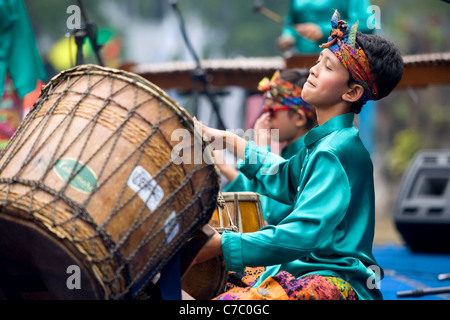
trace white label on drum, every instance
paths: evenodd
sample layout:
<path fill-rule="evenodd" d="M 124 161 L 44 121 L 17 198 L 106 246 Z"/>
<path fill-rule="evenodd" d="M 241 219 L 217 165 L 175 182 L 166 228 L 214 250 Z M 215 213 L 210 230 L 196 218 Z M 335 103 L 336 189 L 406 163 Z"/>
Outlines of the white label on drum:
<path fill-rule="evenodd" d="M 167 240 L 166 238 L 167 243 L 171 242 L 175 236 L 176 236 L 180 229 L 179 225 L 176 220 L 176 213 L 177 212 L 173 211 L 171 213 L 164 223 L 165 227 L 164 229 L 167 236 Z"/>
<path fill-rule="evenodd" d="M 141 166 L 138 166 L 133 169 L 127 181 L 127 185 L 143 200 L 146 205 L 151 211 L 155 210 L 164 196 L 164 191 L 157 183 L 150 174 Z"/>

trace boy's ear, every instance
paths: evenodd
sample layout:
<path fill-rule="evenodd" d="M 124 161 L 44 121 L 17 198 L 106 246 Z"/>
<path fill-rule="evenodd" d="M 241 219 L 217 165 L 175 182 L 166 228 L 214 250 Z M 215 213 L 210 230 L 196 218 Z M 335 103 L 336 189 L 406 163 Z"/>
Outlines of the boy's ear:
<path fill-rule="evenodd" d="M 349 90 L 342 96 L 343 100 L 352 103 L 358 101 L 362 96 L 364 92 L 364 88 L 359 84 L 355 83 L 357 82 L 352 82 L 349 86 Z"/>
<path fill-rule="evenodd" d="M 301 109 L 297 109 L 296 112 L 298 116 L 295 121 L 296 126 L 299 127 L 304 127 L 302 126 L 306 125 L 307 121 L 305 112 Z"/>

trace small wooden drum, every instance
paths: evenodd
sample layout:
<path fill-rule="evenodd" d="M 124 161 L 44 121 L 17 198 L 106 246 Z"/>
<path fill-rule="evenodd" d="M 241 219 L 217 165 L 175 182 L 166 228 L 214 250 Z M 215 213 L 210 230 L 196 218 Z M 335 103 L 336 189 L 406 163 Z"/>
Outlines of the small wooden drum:
<path fill-rule="evenodd" d="M 257 231 L 264 226 L 264 223 L 259 194 L 252 192 L 222 192 L 218 198 L 218 205 L 209 222 L 210 226 L 215 228 L 219 233 L 223 233 L 225 230 L 244 233 Z M 227 283 L 228 273 L 225 268 L 225 264 L 223 256 L 219 256 L 215 258 L 193 266 L 182 279 L 182 289 L 197 300 L 208 300 L 213 298 L 224 292 Z"/>
<path fill-rule="evenodd" d="M 258 193 L 250 192 L 222 192 L 218 199 L 219 203 L 210 220 L 209 225 L 216 229 L 220 233 L 226 230 L 231 231 L 238 231 L 244 233 L 257 231 L 264 226 L 264 220 L 261 207 L 260 195 Z"/>
<path fill-rule="evenodd" d="M 189 114 L 159 88 L 141 77 L 131 73 L 92 65 L 84 65 L 67 70 L 54 77 L 43 89 L 40 97 L 3 152 L 0 162 L 0 270 L 2 277 L 8 277 L 10 286 L 0 288 L 0 298 L 27 299 L 140 299 L 146 288 L 168 262 L 202 226 L 206 225 L 217 204 L 216 198 L 220 187 L 219 174 L 210 154 L 203 152 L 207 146 L 194 129 L 194 124 Z M 174 150 L 180 142 L 180 137 L 184 138 L 183 162 Z"/>

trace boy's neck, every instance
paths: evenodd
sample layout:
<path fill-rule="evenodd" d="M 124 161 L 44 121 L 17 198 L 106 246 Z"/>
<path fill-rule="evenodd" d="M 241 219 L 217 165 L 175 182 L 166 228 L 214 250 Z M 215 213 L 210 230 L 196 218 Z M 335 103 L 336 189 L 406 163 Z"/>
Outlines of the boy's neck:
<path fill-rule="evenodd" d="M 350 105 L 348 104 L 337 104 L 335 105 L 327 108 L 317 107 L 316 105 L 316 112 L 317 122 L 319 126 L 323 124 L 329 120 L 337 116 L 350 112 Z"/>

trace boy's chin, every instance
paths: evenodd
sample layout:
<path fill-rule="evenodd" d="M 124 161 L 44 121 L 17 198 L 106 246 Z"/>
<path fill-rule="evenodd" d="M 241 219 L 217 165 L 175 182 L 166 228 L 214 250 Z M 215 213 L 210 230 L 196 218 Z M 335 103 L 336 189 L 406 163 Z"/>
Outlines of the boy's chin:
<path fill-rule="evenodd" d="M 309 104 L 314 105 L 313 100 L 314 100 L 313 98 L 313 94 L 305 93 L 303 90 L 302 95 L 302 97 L 303 101 L 304 101 Z"/>

